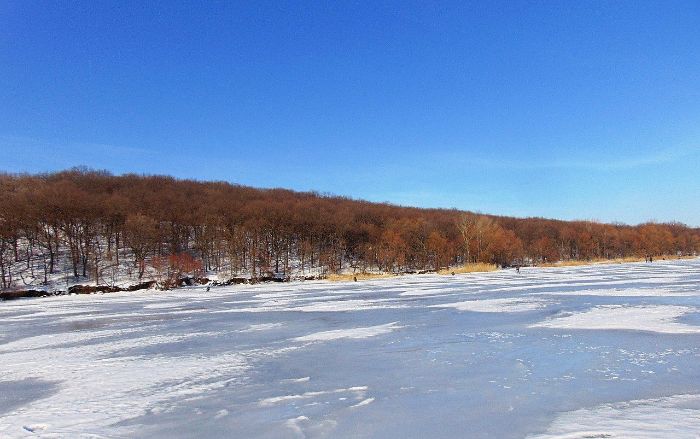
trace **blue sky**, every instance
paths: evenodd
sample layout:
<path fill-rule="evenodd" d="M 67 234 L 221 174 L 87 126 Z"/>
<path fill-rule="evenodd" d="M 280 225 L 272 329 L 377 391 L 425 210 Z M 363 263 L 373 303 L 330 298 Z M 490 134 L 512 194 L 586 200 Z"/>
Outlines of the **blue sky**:
<path fill-rule="evenodd" d="M 571 2 L 280 2 L 57 2 L 5 1 L 0 3 L 0 170 L 12 172 L 52 171 L 82 165 L 119 173 L 134 172 L 326 192 L 371 200 L 429 207 L 452 207 L 498 214 L 628 222 L 677 220 L 700 227 L 700 5 L 697 1 Z"/>

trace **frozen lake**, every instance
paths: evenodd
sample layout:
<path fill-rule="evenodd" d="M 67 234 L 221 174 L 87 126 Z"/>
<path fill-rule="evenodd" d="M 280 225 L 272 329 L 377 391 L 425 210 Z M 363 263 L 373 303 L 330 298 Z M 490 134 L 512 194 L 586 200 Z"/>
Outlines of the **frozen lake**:
<path fill-rule="evenodd" d="M 312 282 L 212 288 L 208 293 L 202 288 L 51 298 L 0 303 L 0 437 L 113 437 L 398 438 L 700 437 L 700 259 L 633 264 L 523 270 L 452 276 L 422 275 L 353 283 Z"/>

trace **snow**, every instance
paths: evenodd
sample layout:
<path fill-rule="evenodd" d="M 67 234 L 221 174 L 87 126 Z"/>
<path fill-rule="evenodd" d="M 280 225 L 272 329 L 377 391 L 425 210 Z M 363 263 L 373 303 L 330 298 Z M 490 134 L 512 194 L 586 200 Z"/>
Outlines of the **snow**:
<path fill-rule="evenodd" d="M 473 300 L 450 303 L 434 305 L 430 305 L 430 307 L 443 308 L 453 308 L 462 311 L 497 313 L 504 312 L 521 312 L 539 309 L 546 306 L 547 302 L 535 299 L 525 299 L 510 298 L 506 299 Z"/>
<path fill-rule="evenodd" d="M 605 289 L 582 289 L 574 291 L 555 292 L 541 293 L 548 295 L 559 295 L 572 296 L 574 295 L 585 296 L 642 297 L 667 297 L 672 296 L 686 297 L 697 296 L 696 285 L 689 285 L 683 286 L 684 290 L 676 289 L 644 288 L 629 288 L 625 289 L 621 288 Z"/>
<path fill-rule="evenodd" d="M 264 323 L 262 324 L 256 324 L 250 325 L 246 328 L 241 330 L 240 332 L 244 332 L 263 331 L 270 330 L 276 328 L 282 327 L 284 325 L 280 323 Z"/>
<path fill-rule="evenodd" d="M 367 386 L 358 386 L 345 389 L 338 389 L 323 391 L 314 391 L 306 392 L 302 394 L 281 396 L 263 399 L 258 404 L 262 406 L 268 406 L 277 404 L 288 401 L 313 398 L 324 395 L 344 393 L 353 393 L 364 394 L 367 390 Z"/>
<path fill-rule="evenodd" d="M 545 434 L 527 436 L 531 439 L 544 439 L 557 438 L 561 439 L 576 438 L 623 438 L 650 439 L 663 438 L 686 439 L 698 439 L 700 424 L 700 395 L 675 395 L 670 397 L 606 404 L 590 408 L 578 410 L 562 414 L 554 421 Z"/>
<path fill-rule="evenodd" d="M 285 379 L 281 380 L 281 382 L 286 383 L 301 383 L 310 381 L 310 377 L 306 376 L 308 377 L 294 378 Z"/>
<path fill-rule="evenodd" d="M 693 334 L 700 333 L 700 326 L 684 324 L 676 320 L 688 313 L 697 312 L 697 308 L 669 305 L 644 305 L 640 306 L 604 305 L 583 312 L 571 314 L 531 325 L 531 327 L 539 327 L 565 329 L 625 330 L 648 331 L 652 332 L 682 334 Z"/>
<path fill-rule="evenodd" d="M 359 339 L 378 336 L 401 328 L 398 324 L 398 322 L 393 322 L 385 324 L 367 327 L 363 327 L 325 331 L 310 334 L 295 338 L 296 341 L 326 341 L 342 339 Z"/>
<path fill-rule="evenodd" d="M 361 407 L 367 405 L 371 403 L 376 399 L 372 397 L 370 398 L 365 399 L 354 405 L 350 406 L 350 408 L 354 408 Z"/>
<path fill-rule="evenodd" d="M 379 437 L 567 438 L 572 437 L 699 437 L 700 426 L 700 259 L 652 263 L 525 269 L 449 276 L 421 275 L 343 283 L 313 282 L 212 287 L 191 287 L 168 291 L 138 291 L 98 295 L 62 296 L 0 303 L 0 437 L 321 437 L 354 438 Z"/>

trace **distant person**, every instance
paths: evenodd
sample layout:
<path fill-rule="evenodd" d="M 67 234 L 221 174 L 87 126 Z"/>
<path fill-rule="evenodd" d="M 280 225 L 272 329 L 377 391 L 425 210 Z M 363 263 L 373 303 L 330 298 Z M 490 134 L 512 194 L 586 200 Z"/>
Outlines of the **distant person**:
<path fill-rule="evenodd" d="M 520 271 L 520 266 L 518 266 L 520 265 L 516 266 L 516 271 L 519 275 Z"/>
<path fill-rule="evenodd" d="M 210 286 L 207 286 L 206 288 L 206 292 L 209 292 L 210 290 Z"/>

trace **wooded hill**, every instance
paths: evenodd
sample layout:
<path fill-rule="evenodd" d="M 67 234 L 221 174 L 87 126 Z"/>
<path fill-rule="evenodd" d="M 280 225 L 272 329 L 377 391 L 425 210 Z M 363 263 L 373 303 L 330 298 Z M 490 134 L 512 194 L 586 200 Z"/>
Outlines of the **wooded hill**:
<path fill-rule="evenodd" d="M 3 288 L 13 287 L 12 266 L 20 263 L 39 271 L 46 281 L 55 270 L 58 256 L 68 258 L 73 277 L 86 277 L 100 284 L 105 268 L 127 264 L 134 267 L 134 277 L 141 278 L 145 272 L 177 266 L 181 272 L 214 271 L 223 276 L 263 276 L 272 272 L 288 274 L 316 269 L 326 273 L 344 270 L 398 272 L 437 269 L 467 262 L 485 262 L 503 265 L 668 254 L 695 254 L 700 251 L 700 230 L 676 223 L 631 226 L 583 221 L 565 221 L 537 218 L 522 219 L 443 209 L 422 209 L 279 189 L 258 189 L 226 183 L 180 180 L 165 176 L 113 175 L 106 172 L 77 169 L 38 175 L 0 175 L 0 265 Z"/>

